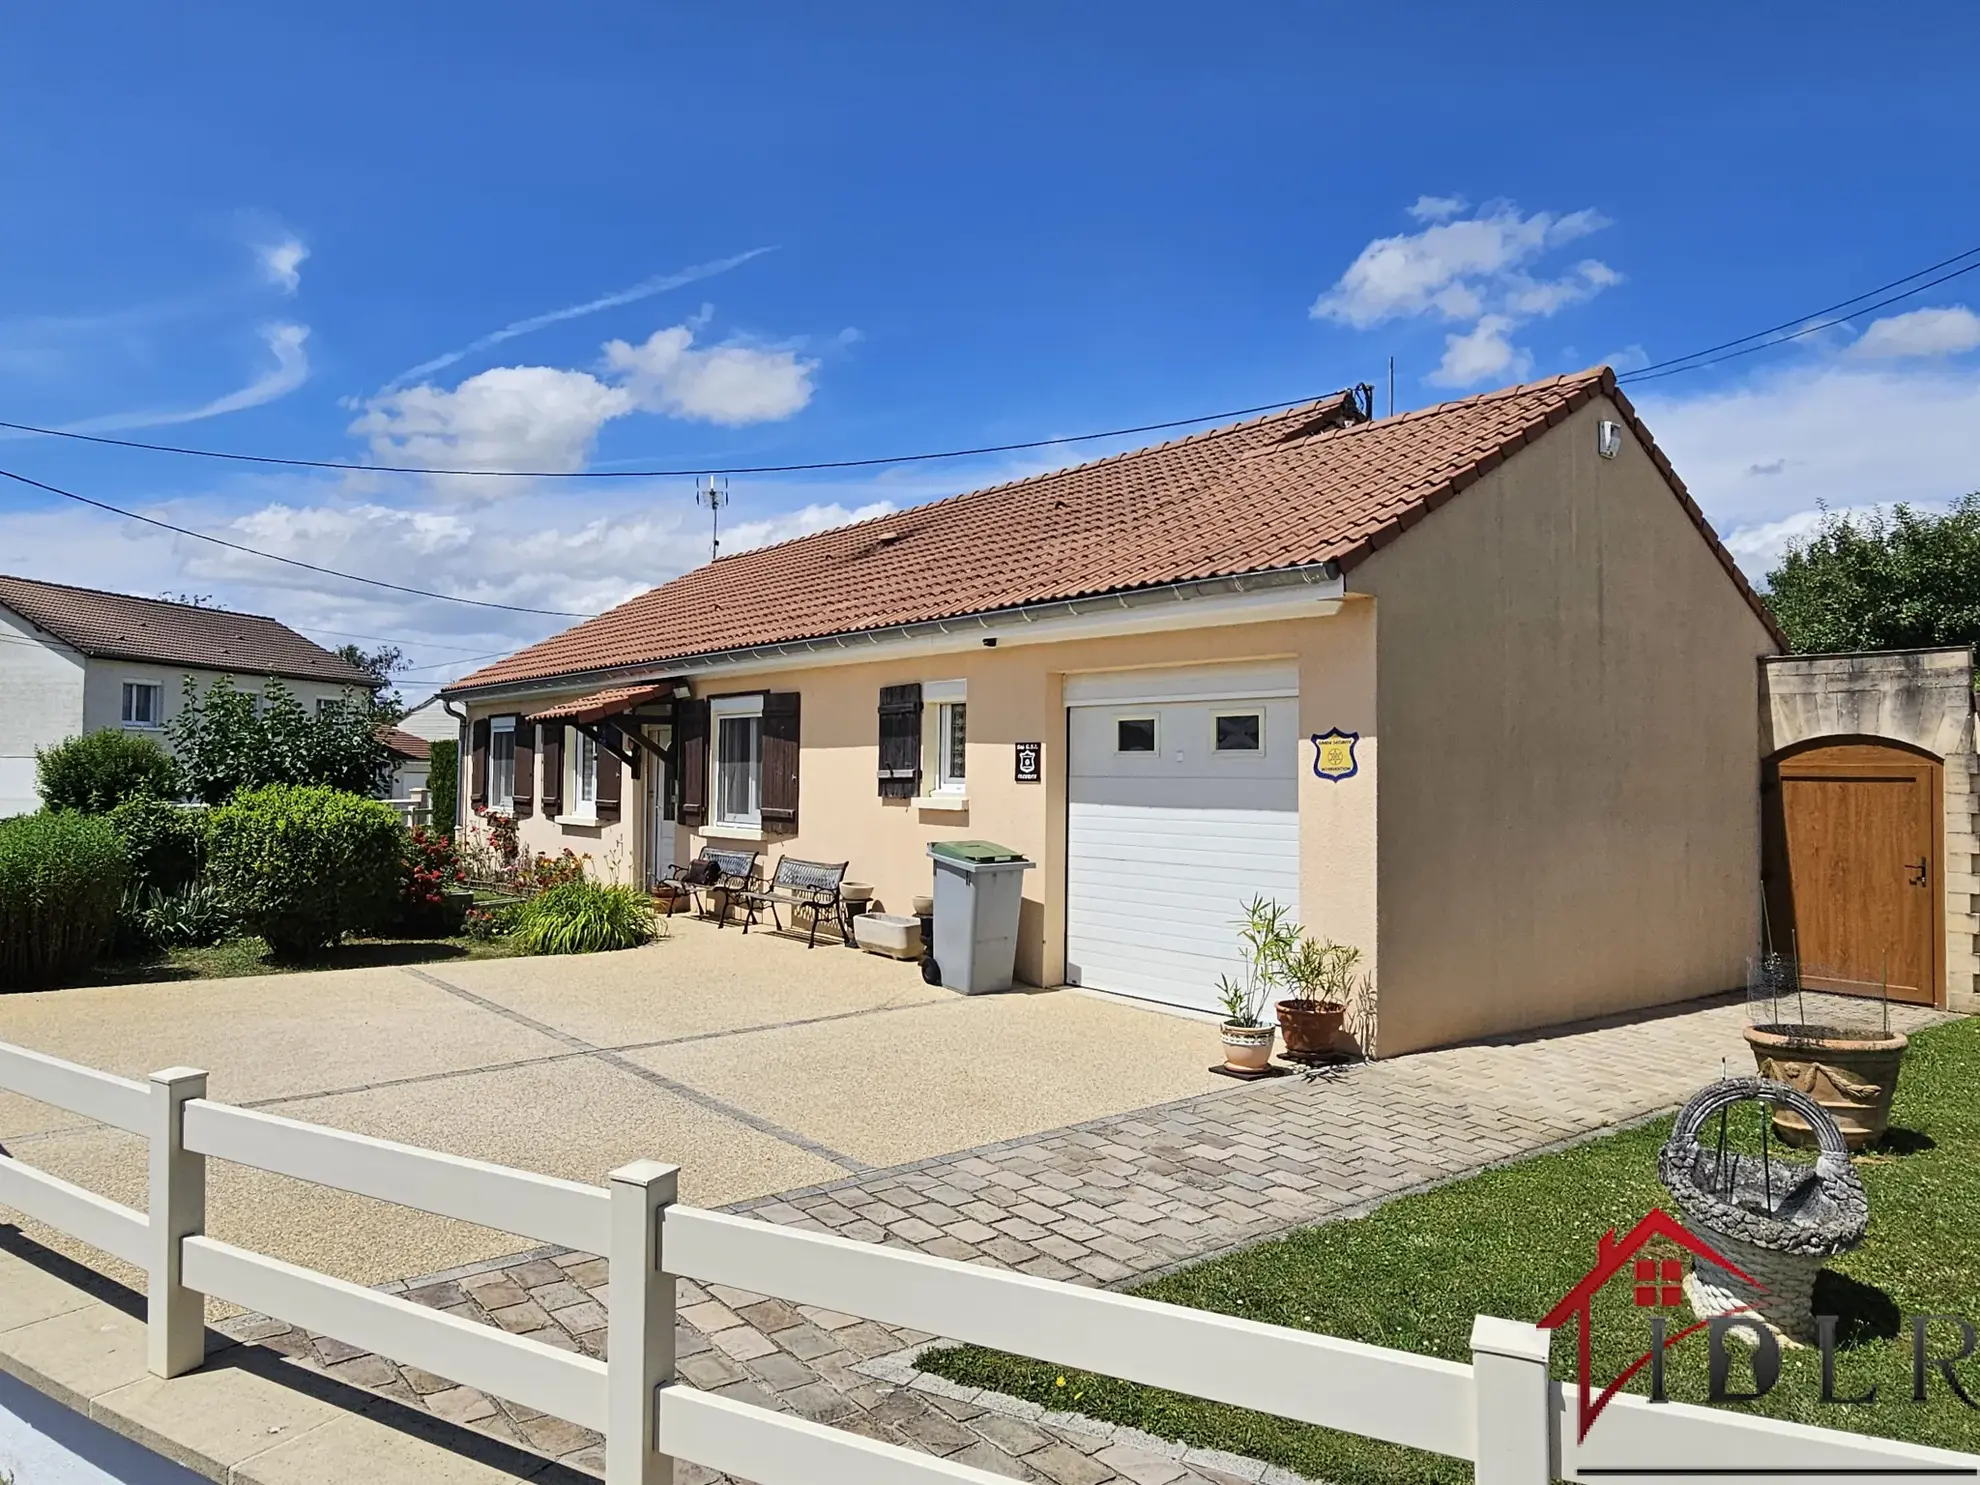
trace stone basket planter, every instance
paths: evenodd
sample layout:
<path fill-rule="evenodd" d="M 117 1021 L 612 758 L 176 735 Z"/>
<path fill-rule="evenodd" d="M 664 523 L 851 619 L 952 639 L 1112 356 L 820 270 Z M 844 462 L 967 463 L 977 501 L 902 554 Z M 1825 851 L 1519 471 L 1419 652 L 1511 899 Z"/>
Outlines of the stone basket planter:
<path fill-rule="evenodd" d="M 1874 1143 L 1885 1133 L 1908 1039 L 1903 1033 L 1882 1034 L 1838 1027 L 1782 1023 L 1748 1027 L 1745 1032 L 1761 1077 L 1791 1086 L 1813 1099 L 1835 1122 L 1852 1152 Z M 1783 1105 L 1776 1105 L 1772 1125 L 1777 1136 L 1791 1145 L 1806 1147 L 1817 1143 L 1808 1122 Z"/>

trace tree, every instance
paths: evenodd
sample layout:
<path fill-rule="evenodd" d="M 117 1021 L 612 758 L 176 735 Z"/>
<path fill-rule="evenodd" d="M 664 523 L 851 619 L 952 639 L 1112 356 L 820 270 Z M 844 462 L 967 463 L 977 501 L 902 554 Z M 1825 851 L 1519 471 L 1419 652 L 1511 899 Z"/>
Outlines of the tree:
<path fill-rule="evenodd" d="M 217 805 L 240 791 L 275 784 L 317 784 L 357 794 L 371 795 L 380 789 L 390 767 L 390 755 L 377 733 L 384 719 L 368 698 L 327 703 L 312 716 L 279 680 L 270 679 L 260 697 L 239 691 L 225 676 L 202 695 L 189 676 L 180 713 L 165 727 L 192 796 Z"/>
<path fill-rule="evenodd" d="M 1964 496 L 1943 516 L 1899 504 L 1889 513 L 1857 517 L 1825 511 L 1820 529 L 1805 541 L 1791 543 L 1767 579 L 1768 603 L 1797 652 L 1846 652 L 1980 643 L 1980 491 Z"/>
<path fill-rule="evenodd" d="M 411 662 L 398 645 L 382 644 L 376 651 L 366 651 L 356 644 L 347 642 L 335 652 L 348 663 L 383 683 L 374 697 L 374 705 L 385 722 L 397 722 L 404 714 L 405 708 L 396 689 L 391 683 L 395 675 L 410 668 Z"/>

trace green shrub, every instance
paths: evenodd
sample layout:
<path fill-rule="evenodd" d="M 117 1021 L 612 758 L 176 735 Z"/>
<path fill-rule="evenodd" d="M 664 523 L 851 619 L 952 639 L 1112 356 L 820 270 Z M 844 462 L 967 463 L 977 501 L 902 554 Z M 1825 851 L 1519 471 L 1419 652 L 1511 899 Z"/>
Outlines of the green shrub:
<path fill-rule="evenodd" d="M 459 803 L 458 742 L 451 739 L 432 742 L 428 783 L 432 807 L 431 824 L 434 829 L 450 837 L 454 834 Z"/>
<path fill-rule="evenodd" d="M 238 927 L 230 905 L 220 890 L 210 882 L 196 881 L 169 891 L 134 883 L 126 888 L 116 922 L 115 944 L 118 952 L 126 954 L 157 947 L 207 947 L 233 937 Z"/>
<path fill-rule="evenodd" d="M 36 748 L 37 788 L 46 810 L 104 814 L 129 798 L 173 799 L 180 792 L 180 773 L 170 754 L 151 736 L 107 728 L 70 738 L 48 749 Z"/>
<path fill-rule="evenodd" d="M 57 985 L 87 969 L 107 944 L 114 925 L 129 867 L 128 854 L 115 832 L 103 820 L 73 812 L 47 812 L 0 820 L 0 988 L 27 988 Z"/>
<path fill-rule="evenodd" d="M 399 899 L 402 835 L 395 812 L 383 802 L 317 785 L 273 785 L 243 792 L 210 813 L 207 842 L 208 875 L 244 929 L 265 939 L 276 957 L 294 957 L 322 949 L 348 933 L 376 930 L 391 920 Z"/>
<path fill-rule="evenodd" d="M 200 812 L 159 799 L 139 797 L 128 799 L 111 810 L 105 818 L 124 843 L 130 857 L 132 886 L 169 892 L 177 891 L 198 878 L 204 857 L 204 819 Z"/>
<path fill-rule="evenodd" d="M 631 886 L 600 884 L 580 879 L 554 886 L 512 910 L 510 936 L 518 953 L 534 955 L 582 953 L 630 948 L 649 941 L 656 932 L 651 898 Z"/>

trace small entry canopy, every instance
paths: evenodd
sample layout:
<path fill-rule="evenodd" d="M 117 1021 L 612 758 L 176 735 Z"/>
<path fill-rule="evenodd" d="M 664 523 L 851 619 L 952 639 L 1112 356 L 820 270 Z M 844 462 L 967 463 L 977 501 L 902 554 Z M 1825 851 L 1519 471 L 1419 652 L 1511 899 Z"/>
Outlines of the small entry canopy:
<path fill-rule="evenodd" d="M 604 690 L 550 707 L 530 715 L 524 720 L 538 723 L 559 721 L 579 725 L 594 723 L 622 714 L 647 702 L 671 696 L 675 682 L 668 681 Z"/>

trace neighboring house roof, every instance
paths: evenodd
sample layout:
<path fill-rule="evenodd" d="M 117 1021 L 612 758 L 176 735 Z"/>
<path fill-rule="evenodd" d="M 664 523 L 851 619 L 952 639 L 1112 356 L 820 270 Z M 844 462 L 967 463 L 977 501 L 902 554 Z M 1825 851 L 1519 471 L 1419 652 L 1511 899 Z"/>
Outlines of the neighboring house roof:
<path fill-rule="evenodd" d="M 373 689 L 382 684 L 375 678 L 272 618 L 0 575 L 0 603 L 58 641 L 87 656 L 124 659 L 245 675 L 314 680 Z"/>
<path fill-rule="evenodd" d="M 1617 388 L 1610 369 L 1599 368 L 1372 421 L 1351 423 L 1344 396 L 720 559 L 444 687 L 449 694 L 567 675 L 591 675 L 759 645 L 792 642 L 1148 587 L 1332 562 L 1351 567 L 1596 396 L 1611 396 L 1731 578 L 1778 641 L 1781 633 Z"/>
<path fill-rule="evenodd" d="M 381 725 L 376 730 L 376 735 L 394 755 L 408 760 L 423 762 L 430 761 L 431 742 L 389 725 Z"/>

